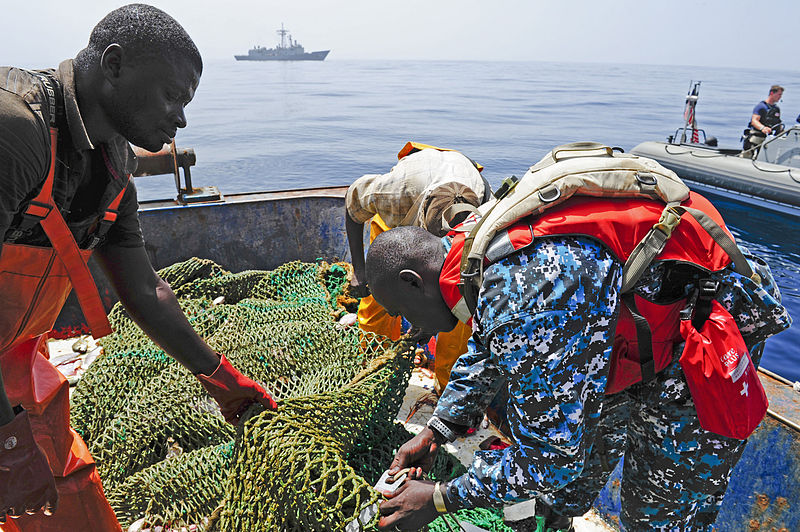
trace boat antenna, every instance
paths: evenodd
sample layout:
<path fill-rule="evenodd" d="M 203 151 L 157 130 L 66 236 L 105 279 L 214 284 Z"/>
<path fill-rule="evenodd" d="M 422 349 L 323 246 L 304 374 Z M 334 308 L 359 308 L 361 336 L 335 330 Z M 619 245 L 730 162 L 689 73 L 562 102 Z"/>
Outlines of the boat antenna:
<path fill-rule="evenodd" d="M 281 39 L 281 48 L 285 48 L 285 36 L 290 32 L 284 28 L 284 23 L 281 24 L 281 29 L 275 31 L 280 35 Z"/>
<path fill-rule="evenodd" d="M 686 139 L 686 133 L 687 129 L 691 129 L 692 133 L 691 138 L 692 143 L 699 143 L 699 133 L 697 128 L 696 113 L 696 107 L 699 94 L 699 87 L 702 81 L 697 81 L 691 80 L 685 103 L 684 118 L 684 125 L 681 137 L 681 144 L 685 143 Z"/>

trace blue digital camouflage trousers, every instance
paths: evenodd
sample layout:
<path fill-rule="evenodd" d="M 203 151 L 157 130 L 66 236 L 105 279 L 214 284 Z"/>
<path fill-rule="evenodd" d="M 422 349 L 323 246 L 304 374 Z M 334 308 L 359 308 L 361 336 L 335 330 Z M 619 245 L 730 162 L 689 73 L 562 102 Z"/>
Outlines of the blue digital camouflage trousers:
<path fill-rule="evenodd" d="M 539 499 L 560 515 L 579 516 L 588 511 L 614 469 L 624 456 L 621 489 L 621 520 L 628 531 L 712 531 L 725 494 L 731 472 L 743 453 L 747 441 L 728 438 L 703 430 L 700 426 L 693 400 L 677 359 L 683 347 L 680 343 L 675 350 L 675 362 L 647 383 L 635 385 L 604 400 L 594 444 L 580 477 L 559 491 L 541 495 Z M 725 276 L 718 298 L 736 318 L 750 351 L 753 363 L 758 367 L 766 338 L 789 326 L 790 320 L 780 303 L 780 295 L 768 266 L 759 258 L 748 254 L 749 262 L 762 278 L 762 285 L 754 288 L 747 280 L 735 274 Z M 638 288 L 643 296 L 656 290 L 659 275 Z"/>
<path fill-rule="evenodd" d="M 594 445 L 580 477 L 559 491 L 541 496 L 541 500 L 559 514 L 570 516 L 584 515 L 589 509 L 624 454 L 623 475 L 621 489 L 622 511 L 621 519 L 628 531 L 661 530 L 666 531 L 711 530 L 723 499 L 731 470 L 741 456 L 746 442 L 713 434 L 700 428 L 693 401 L 679 365 L 674 363 L 648 383 L 635 385 L 605 399 Z"/>

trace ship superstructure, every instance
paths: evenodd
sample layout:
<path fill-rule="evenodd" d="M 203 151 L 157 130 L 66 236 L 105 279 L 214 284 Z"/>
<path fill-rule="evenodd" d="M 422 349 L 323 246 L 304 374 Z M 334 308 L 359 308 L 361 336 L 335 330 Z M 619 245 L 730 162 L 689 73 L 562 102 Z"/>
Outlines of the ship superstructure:
<path fill-rule="evenodd" d="M 248 55 L 235 55 L 235 60 L 266 61 L 289 61 L 304 60 L 321 61 L 326 58 L 330 50 L 306 52 L 303 46 L 293 39 L 290 33 L 282 23 L 281 27 L 277 32 L 280 37 L 280 43 L 274 48 L 267 48 L 260 46 L 256 46 L 248 51 Z"/>

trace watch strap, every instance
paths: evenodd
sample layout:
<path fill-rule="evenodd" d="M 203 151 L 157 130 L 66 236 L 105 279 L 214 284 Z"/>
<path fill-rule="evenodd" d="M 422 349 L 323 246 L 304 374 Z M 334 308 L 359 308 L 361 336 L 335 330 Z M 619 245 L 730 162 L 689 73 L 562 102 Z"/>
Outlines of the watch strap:
<path fill-rule="evenodd" d="M 433 416 L 428 420 L 427 425 L 428 427 L 437 432 L 448 442 L 452 442 L 456 440 L 457 436 L 455 432 L 446 425 L 439 417 Z"/>

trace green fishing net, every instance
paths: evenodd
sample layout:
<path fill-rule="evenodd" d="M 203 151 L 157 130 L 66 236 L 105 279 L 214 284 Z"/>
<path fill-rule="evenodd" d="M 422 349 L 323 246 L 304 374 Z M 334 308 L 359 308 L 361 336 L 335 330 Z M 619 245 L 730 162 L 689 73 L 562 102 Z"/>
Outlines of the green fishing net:
<path fill-rule="evenodd" d="M 372 488 L 398 449 L 411 435 L 394 421 L 401 405 L 412 367 L 410 346 L 339 324 L 338 319 L 358 304 L 347 296 L 348 264 L 291 262 L 271 271 L 231 273 L 209 260 L 191 259 L 158 272 L 170 284 L 191 324 L 212 348 L 226 355 L 235 367 L 264 386 L 278 400 L 279 409 L 273 413 L 251 407 L 248 420 L 235 429 L 224 421 L 216 404 L 187 370 L 168 356 L 137 327 L 118 304 L 109 315 L 115 333 L 101 340 L 105 351 L 89 368 L 72 394 L 72 426 L 83 436 L 97 463 L 107 496 L 124 528 L 137 521 L 178 529 L 190 525 L 223 532 L 376 530 L 376 508 L 382 497 Z M 497 510 L 465 510 L 454 515 L 489 530 L 506 530 Z M 430 476 L 441 481 L 462 473 L 464 468 L 452 457 L 442 452 Z M 428 530 L 459 529 L 452 518 L 446 523 L 438 518 Z"/>

